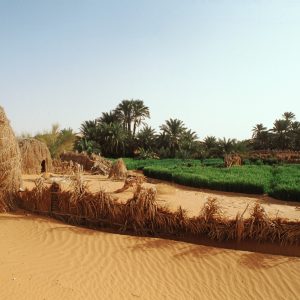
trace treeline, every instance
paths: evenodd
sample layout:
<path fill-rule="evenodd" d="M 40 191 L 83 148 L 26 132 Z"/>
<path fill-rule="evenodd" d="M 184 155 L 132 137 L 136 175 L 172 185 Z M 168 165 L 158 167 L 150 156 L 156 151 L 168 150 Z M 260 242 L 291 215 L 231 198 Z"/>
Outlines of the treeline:
<path fill-rule="evenodd" d="M 300 122 L 296 120 L 295 114 L 291 112 L 285 112 L 280 119 L 276 119 L 271 129 L 267 129 L 264 125 L 260 123 L 253 127 L 252 143 L 252 147 L 256 150 L 269 150 L 267 149 L 276 150 L 287 150 L 300 151 Z"/>
<path fill-rule="evenodd" d="M 226 154 L 233 153 L 244 153 L 253 150 L 287 150 L 300 151 L 300 124 L 292 112 L 285 112 L 280 119 L 275 120 L 272 128 L 268 129 L 262 124 L 258 124 L 253 127 L 253 134 L 250 139 L 241 141 L 235 139 L 217 138 L 213 136 L 207 136 L 201 141 L 193 130 L 186 127 L 182 120 L 170 118 L 161 125 L 158 132 L 145 122 L 150 118 L 150 111 L 143 101 L 130 99 L 121 101 L 116 108 L 108 112 L 103 112 L 97 119 L 85 121 L 81 124 L 80 133 L 76 135 L 71 128 L 60 129 L 55 123 L 50 130 L 38 133 L 34 137 L 46 143 L 52 156 L 56 158 L 64 151 L 76 150 L 80 152 L 97 153 L 107 157 L 124 157 L 155 158 L 187 158 L 198 159 L 222 157 Z M 30 137 L 24 133 L 21 137 Z"/>
<path fill-rule="evenodd" d="M 128 156 L 126 157 L 138 156 L 141 158 L 153 158 L 157 157 L 164 158 L 189 158 L 200 159 L 212 157 L 221 157 L 225 154 L 232 153 L 239 153 L 254 150 L 300 150 L 300 123 L 295 120 L 295 115 L 290 112 L 284 113 L 282 119 L 275 120 L 273 128 L 269 130 L 261 124 L 257 124 L 253 129 L 253 135 L 251 139 L 240 141 L 233 139 L 219 139 L 213 136 L 206 136 L 203 141 L 199 140 L 195 132 L 187 128 L 183 121 L 171 118 L 159 127 L 159 132 L 146 124 L 146 119 L 150 119 L 150 113 L 149 109 L 142 100 L 135 100 L 124 100 L 114 109 L 109 112 L 103 112 L 101 116 L 95 120 L 86 121 L 81 124 L 81 138 L 76 141 L 75 146 L 75 150 L 82 151 L 100 153 L 105 156 L 112 157 Z"/>
<path fill-rule="evenodd" d="M 95 120 L 85 121 L 81 126 L 81 133 L 82 137 L 76 142 L 75 149 L 79 151 L 85 151 L 89 153 L 98 152 L 105 156 L 112 157 L 128 156 L 126 157 L 138 156 L 141 158 L 172 158 L 176 157 L 181 158 L 202 158 L 208 156 L 212 156 L 217 157 L 233 151 L 243 151 L 246 147 L 245 142 L 240 142 L 234 139 L 217 139 L 214 137 L 206 137 L 203 142 L 199 141 L 195 132 L 187 128 L 183 121 L 171 118 L 159 127 L 159 133 L 144 122 L 151 117 L 149 109 L 142 100 L 131 100 L 124 100 L 113 110 L 109 112 L 104 112 L 100 117 Z"/>

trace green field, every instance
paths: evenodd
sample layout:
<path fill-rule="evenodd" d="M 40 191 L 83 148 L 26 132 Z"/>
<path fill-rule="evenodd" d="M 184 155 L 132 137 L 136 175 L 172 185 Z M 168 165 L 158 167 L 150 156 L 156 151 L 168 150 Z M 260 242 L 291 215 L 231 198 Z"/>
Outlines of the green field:
<path fill-rule="evenodd" d="M 300 201 L 300 165 L 276 165 L 272 166 L 266 165 L 245 165 L 237 167 L 227 168 L 222 167 L 222 159 L 208 159 L 203 161 L 197 160 L 166 159 L 160 160 L 149 159 L 147 160 L 138 160 L 126 158 L 124 160 L 128 169 L 136 169 L 143 170 L 145 175 L 149 177 L 170 181 L 188 186 L 224 191 L 233 192 L 257 194 L 267 194 L 275 198 L 290 201 Z"/>

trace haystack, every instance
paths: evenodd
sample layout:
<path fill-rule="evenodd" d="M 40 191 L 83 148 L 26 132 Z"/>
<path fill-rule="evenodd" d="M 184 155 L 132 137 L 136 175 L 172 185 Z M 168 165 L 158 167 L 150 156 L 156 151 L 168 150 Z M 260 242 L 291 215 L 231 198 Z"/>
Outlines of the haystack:
<path fill-rule="evenodd" d="M 224 159 L 224 163 L 225 167 L 230 168 L 228 167 L 234 166 L 238 166 L 242 165 L 242 160 L 240 156 L 236 154 L 228 154 L 230 155 L 225 155 Z"/>
<path fill-rule="evenodd" d="M 21 176 L 21 160 L 19 148 L 13 131 L 2 107 L 0 105 L 0 211 L 6 211 L 13 207 L 13 197 L 15 193 L 19 190 L 22 181 Z"/>
<path fill-rule="evenodd" d="M 114 179 L 125 179 L 127 176 L 127 169 L 125 164 L 123 160 L 122 159 L 118 159 L 118 160 L 114 162 L 109 173 L 109 178 Z"/>
<path fill-rule="evenodd" d="M 19 146 L 21 154 L 22 168 L 22 174 L 38 174 L 46 172 L 52 172 L 53 169 L 51 156 L 48 148 L 46 144 L 38 140 L 34 139 L 23 139 L 19 141 Z"/>

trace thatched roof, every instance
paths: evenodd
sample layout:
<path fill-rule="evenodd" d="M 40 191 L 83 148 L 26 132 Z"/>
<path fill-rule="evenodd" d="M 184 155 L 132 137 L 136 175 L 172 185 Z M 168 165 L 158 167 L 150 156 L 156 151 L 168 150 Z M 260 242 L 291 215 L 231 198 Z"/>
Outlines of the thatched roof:
<path fill-rule="evenodd" d="M 0 211 L 5 211 L 12 207 L 13 203 L 13 197 L 14 193 L 18 191 L 21 185 L 22 180 L 21 177 L 21 161 L 19 148 L 13 131 L 2 107 L 0 105 Z"/>
<path fill-rule="evenodd" d="M 45 143 L 35 139 L 31 139 L 27 138 L 28 139 L 23 139 L 19 140 L 19 145 L 21 154 L 22 164 L 22 174 L 40 174 L 42 170 L 42 162 L 45 161 L 45 168 L 44 172 L 52 172 L 52 161 L 50 153 L 48 148 Z"/>

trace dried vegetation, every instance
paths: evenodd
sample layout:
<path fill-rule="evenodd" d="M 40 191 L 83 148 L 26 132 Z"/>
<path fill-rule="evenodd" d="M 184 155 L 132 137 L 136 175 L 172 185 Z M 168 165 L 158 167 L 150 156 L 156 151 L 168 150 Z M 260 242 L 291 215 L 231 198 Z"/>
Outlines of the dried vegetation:
<path fill-rule="evenodd" d="M 270 219 L 262 206 L 258 202 L 251 208 L 246 207 L 245 211 L 234 219 L 229 219 L 224 216 L 216 199 L 209 198 L 197 217 L 188 217 L 186 211 L 180 207 L 174 212 L 165 207 L 159 205 L 156 199 L 157 192 L 155 187 L 147 188 L 141 185 L 137 185 L 132 198 L 125 203 L 118 202 L 111 194 L 102 190 L 96 193 L 91 193 L 78 173 L 73 179 L 72 188 L 68 191 L 63 191 L 57 187 L 53 189 L 54 182 L 51 187 L 45 188 L 42 183 L 37 183 L 35 188 L 31 191 L 27 190 L 20 194 L 19 201 L 20 206 L 33 212 L 51 215 L 68 223 L 96 228 L 108 227 L 116 230 L 132 232 L 139 234 L 164 235 L 192 237 L 206 237 L 218 241 L 233 240 L 239 242 L 243 240 L 254 240 L 260 242 L 269 242 L 283 244 L 300 244 L 300 228 L 299 223 L 279 218 Z M 244 218 L 246 209 L 250 209 L 250 217 Z"/>

